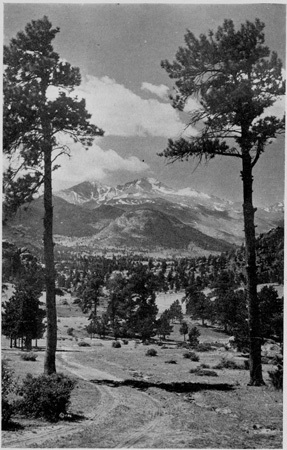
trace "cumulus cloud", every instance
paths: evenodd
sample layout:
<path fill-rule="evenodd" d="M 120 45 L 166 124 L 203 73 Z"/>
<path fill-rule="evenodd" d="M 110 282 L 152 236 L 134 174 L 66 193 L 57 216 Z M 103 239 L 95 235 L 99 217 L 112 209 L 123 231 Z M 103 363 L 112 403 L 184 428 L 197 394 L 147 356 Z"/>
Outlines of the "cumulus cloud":
<path fill-rule="evenodd" d="M 86 179 L 103 180 L 107 175 L 109 173 L 120 171 L 124 171 L 133 173 L 141 173 L 147 171 L 150 166 L 133 155 L 127 158 L 122 157 L 115 151 L 111 149 L 107 150 L 103 150 L 99 146 L 94 144 L 89 150 L 85 150 L 82 146 L 76 144 L 71 147 L 71 157 L 69 158 L 65 155 L 61 156 L 57 159 L 56 163 L 62 166 L 53 173 L 53 178 L 54 186 L 56 190 L 81 182 Z"/>
<path fill-rule="evenodd" d="M 189 97 L 186 102 L 184 109 L 185 112 L 191 112 L 202 108 L 199 102 L 195 99 L 191 97 Z"/>
<path fill-rule="evenodd" d="M 281 118 L 283 117 L 285 110 L 285 96 L 282 96 L 275 101 L 274 104 L 265 110 L 262 116 L 264 117 L 273 115 L 274 116 Z"/>
<path fill-rule="evenodd" d="M 178 137 L 184 129 L 184 124 L 181 120 L 177 111 L 173 109 L 169 103 L 163 103 L 155 99 L 143 99 L 127 88 L 107 76 L 100 78 L 89 76 L 75 92 L 78 96 L 86 99 L 87 109 L 92 115 L 92 119 L 94 123 L 105 130 L 105 135 L 123 136 L 125 137 L 132 136 L 173 137 Z"/>
<path fill-rule="evenodd" d="M 146 82 L 143 82 L 141 88 L 143 90 L 149 91 L 150 92 L 165 100 L 169 99 L 168 98 L 168 93 L 169 89 L 166 85 L 160 84 L 162 85 L 154 85 L 150 83 Z"/>

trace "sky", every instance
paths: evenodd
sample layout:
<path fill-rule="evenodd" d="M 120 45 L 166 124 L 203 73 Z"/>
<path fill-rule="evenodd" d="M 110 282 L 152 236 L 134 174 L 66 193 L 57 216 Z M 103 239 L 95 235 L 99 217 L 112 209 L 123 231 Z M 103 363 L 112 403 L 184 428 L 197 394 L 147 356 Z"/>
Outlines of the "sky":
<path fill-rule="evenodd" d="M 207 4 L 147 3 L 37 3 L 5 3 L 3 13 L 4 29 L 3 40 L 5 45 L 32 20 L 37 20 L 47 15 L 54 27 L 59 27 L 60 31 L 53 42 L 54 48 L 62 58 L 80 69 L 82 82 L 75 92 L 79 97 L 85 98 L 88 111 L 92 114 L 92 122 L 105 130 L 105 136 L 96 139 L 92 147 L 87 151 L 76 145 L 71 145 L 71 158 L 64 157 L 60 160 L 61 168 L 54 172 L 53 186 L 55 190 L 66 188 L 87 180 L 97 180 L 104 184 L 115 185 L 143 177 L 152 177 L 176 189 L 189 187 L 201 192 L 242 203 L 241 161 L 236 158 L 218 157 L 206 164 L 198 165 L 196 161 L 169 163 L 157 154 L 166 148 L 168 138 L 179 138 L 185 129 L 184 116 L 172 107 L 168 98 L 173 82 L 159 63 L 163 60 L 173 60 L 179 46 L 184 45 L 184 35 L 189 28 L 197 37 L 222 25 L 224 19 L 232 19 L 237 27 L 242 23 L 258 18 L 265 23 L 265 44 L 276 51 L 285 64 L 285 53 L 286 9 L 284 4 L 255 3 L 227 4 L 211 2 Z M 280 137 L 267 147 L 254 169 L 254 206 L 269 206 L 284 199 L 284 138 Z M 282 117 L 284 111 L 284 98 L 275 105 L 272 112 Z"/>

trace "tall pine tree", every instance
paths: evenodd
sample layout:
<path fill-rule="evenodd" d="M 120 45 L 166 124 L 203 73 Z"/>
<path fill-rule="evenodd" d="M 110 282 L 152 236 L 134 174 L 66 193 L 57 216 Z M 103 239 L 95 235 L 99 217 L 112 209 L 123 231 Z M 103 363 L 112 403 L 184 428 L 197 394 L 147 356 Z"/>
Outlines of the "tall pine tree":
<path fill-rule="evenodd" d="M 44 246 L 47 328 L 47 340 L 44 371 L 47 375 L 56 372 L 55 358 L 57 342 L 57 324 L 55 294 L 55 277 L 53 231 L 52 176 L 52 171 L 57 168 L 55 161 L 59 154 L 68 153 L 69 149 L 60 137 L 67 136 L 75 142 L 79 142 L 87 147 L 91 145 L 95 136 L 104 134 L 102 130 L 90 123 L 91 116 L 87 112 L 84 101 L 70 95 L 74 87 L 80 85 L 81 79 L 79 69 L 73 67 L 67 62 L 61 60 L 59 55 L 53 49 L 52 43 L 60 28 L 54 28 L 45 15 L 43 18 L 27 24 L 24 32 L 19 32 L 4 49 L 4 100 L 3 117 L 4 121 L 3 136 L 4 153 L 12 162 L 15 155 L 19 157 L 20 165 L 16 168 L 11 164 L 4 177 L 4 189 L 5 195 L 4 212 L 9 213 L 15 211 L 20 204 L 32 198 L 34 194 L 43 183 L 44 189 Z M 60 92 L 55 100 L 50 100 L 48 91 L 52 86 Z"/>
<path fill-rule="evenodd" d="M 284 130 L 284 120 L 273 116 L 263 116 L 265 109 L 273 105 L 277 98 L 286 92 L 282 74 L 282 63 L 274 51 L 270 56 L 270 49 L 264 45 L 264 24 L 257 18 L 254 23 L 248 21 L 236 31 L 232 20 L 226 20 L 216 33 L 210 32 L 197 38 L 188 30 L 185 36 L 185 47 L 179 47 L 174 62 L 162 61 L 162 66 L 167 72 L 170 78 L 175 79 L 175 92 L 173 96 L 173 106 L 182 112 L 189 98 L 195 98 L 199 105 L 198 109 L 190 113 L 190 125 L 199 127 L 197 135 L 175 141 L 169 139 L 168 146 L 162 155 L 172 161 L 183 160 L 193 157 L 209 160 L 217 155 L 237 158 L 242 163 L 243 199 L 243 207 L 245 238 L 247 284 L 246 288 L 249 313 L 250 363 L 250 385 L 263 385 L 261 358 L 261 336 L 256 274 L 255 233 L 253 198 L 253 169 L 270 140 Z"/>

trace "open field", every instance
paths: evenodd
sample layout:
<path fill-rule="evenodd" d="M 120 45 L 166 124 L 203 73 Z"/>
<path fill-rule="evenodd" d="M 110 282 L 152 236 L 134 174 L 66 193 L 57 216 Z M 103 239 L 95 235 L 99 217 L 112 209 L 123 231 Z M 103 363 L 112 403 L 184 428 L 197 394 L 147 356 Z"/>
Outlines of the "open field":
<path fill-rule="evenodd" d="M 187 349 L 177 348 L 176 343 L 184 341 L 179 332 L 179 324 L 174 324 L 174 331 L 163 347 L 154 342 L 147 346 L 138 341 L 131 340 L 120 348 L 112 348 L 112 339 L 91 339 L 87 337 L 84 328 L 87 323 L 87 317 L 82 315 L 70 296 L 58 298 L 58 328 L 59 342 L 57 356 L 57 370 L 78 378 L 78 384 L 72 395 L 71 410 L 73 420 L 50 424 L 41 420 L 31 420 L 15 417 L 16 428 L 2 432 L 2 447 L 91 448 L 110 448 L 114 447 L 137 448 L 282 448 L 283 408 L 282 392 L 275 391 L 269 382 L 268 371 L 272 369 L 271 365 L 263 364 L 266 387 L 248 387 L 249 373 L 245 370 L 216 369 L 217 376 L 199 376 L 189 372 L 204 363 L 211 368 L 226 357 L 243 365 L 245 358 L 236 352 L 225 347 L 229 337 L 213 328 L 199 327 L 201 332 L 200 342 L 213 342 L 212 352 L 197 352 L 200 361 L 195 362 L 183 357 Z M 21 350 L 9 348 L 9 341 L 2 338 L 2 354 L 20 379 L 27 373 L 39 374 L 43 372 L 44 340 L 38 341 L 37 362 L 26 362 L 20 359 Z M 157 349 L 157 357 L 146 357 L 146 352 L 150 347 Z M 81 347 L 77 344 L 83 340 L 91 346 Z M 67 334 L 67 328 L 74 328 L 73 337 Z"/>

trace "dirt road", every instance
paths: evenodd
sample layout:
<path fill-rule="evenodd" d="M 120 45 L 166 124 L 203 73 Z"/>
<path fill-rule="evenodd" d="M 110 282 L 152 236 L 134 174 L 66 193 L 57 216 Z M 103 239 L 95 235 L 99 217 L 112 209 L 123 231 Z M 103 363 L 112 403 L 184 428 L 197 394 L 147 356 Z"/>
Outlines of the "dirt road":
<path fill-rule="evenodd" d="M 282 394 L 268 387 L 254 388 L 248 387 L 248 370 L 219 370 L 216 378 L 196 377 L 189 369 L 199 364 L 183 357 L 184 351 L 171 346 L 157 349 L 158 353 L 156 358 L 146 357 L 146 347 L 142 344 L 130 342 L 119 349 L 113 349 L 110 340 L 96 340 L 90 343 L 90 347 L 79 347 L 76 340 L 70 341 L 65 340 L 57 353 L 57 370 L 77 378 L 79 383 L 72 393 L 71 409 L 77 420 L 48 424 L 44 421 L 20 419 L 23 429 L 2 432 L 2 448 L 25 448 L 29 447 L 60 448 L 282 448 Z M 215 349 L 209 353 L 200 353 L 200 362 L 211 365 L 219 362 L 227 352 L 231 358 L 233 353 Z M 42 372 L 44 352 L 39 352 L 36 365 L 21 361 L 20 366 L 23 370 L 34 370 L 35 374 Z M 12 365 L 14 350 L 6 351 Z M 14 353 L 14 360 L 17 364 L 18 355 Z"/>
<path fill-rule="evenodd" d="M 84 433 L 89 434 L 92 429 L 90 447 L 129 448 L 139 444 L 144 447 L 150 435 L 160 429 L 163 421 L 163 409 L 160 401 L 141 391 L 124 387 L 116 388 L 102 384 L 95 384 L 95 382 L 124 381 L 120 378 L 88 365 L 79 364 L 76 360 L 77 353 L 70 351 L 57 354 L 57 366 L 59 371 L 69 373 L 88 383 L 91 397 L 95 396 L 94 406 L 87 409 L 84 413 L 85 418 L 79 422 L 70 424 L 65 422 L 54 425 L 47 425 L 33 430 L 15 431 L 12 438 L 11 433 L 3 433 L 2 448 L 15 448 L 36 447 L 45 443 L 48 447 L 53 447 L 53 440 L 65 437 L 66 441 L 69 435 L 71 440 L 69 447 L 74 447 L 73 435 Z"/>

